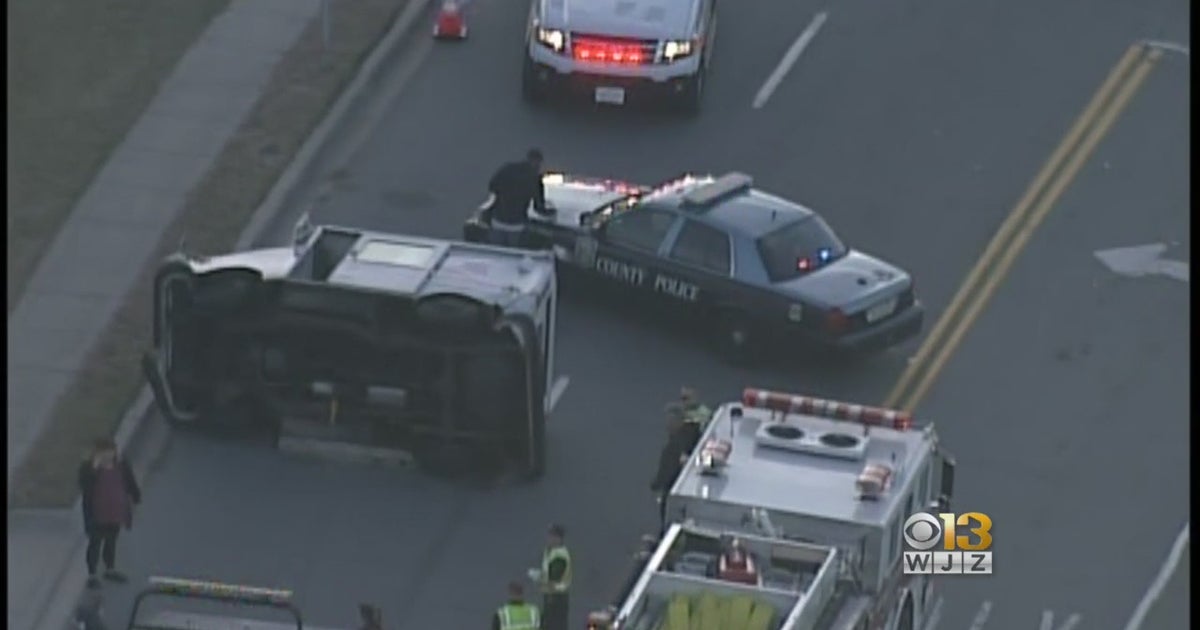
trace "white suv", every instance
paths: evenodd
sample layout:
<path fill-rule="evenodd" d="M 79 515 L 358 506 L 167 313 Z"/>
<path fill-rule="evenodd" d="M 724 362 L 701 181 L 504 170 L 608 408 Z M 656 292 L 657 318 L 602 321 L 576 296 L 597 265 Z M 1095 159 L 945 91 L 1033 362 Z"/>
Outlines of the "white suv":
<path fill-rule="evenodd" d="M 542 101 L 552 90 L 584 93 L 598 104 L 625 105 L 628 96 L 656 95 L 666 97 L 682 111 L 693 114 L 699 112 L 716 24 L 715 0 L 533 0 L 529 19 L 523 75 L 523 94 L 532 102 Z"/>

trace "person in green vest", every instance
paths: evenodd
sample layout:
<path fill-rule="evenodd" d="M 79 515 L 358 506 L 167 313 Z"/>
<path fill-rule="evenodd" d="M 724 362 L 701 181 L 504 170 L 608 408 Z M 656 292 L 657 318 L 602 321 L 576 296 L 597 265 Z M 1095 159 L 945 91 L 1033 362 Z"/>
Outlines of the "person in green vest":
<path fill-rule="evenodd" d="M 684 406 L 685 414 L 685 421 L 697 425 L 702 433 L 710 422 L 713 412 L 709 407 L 698 401 L 694 388 L 686 387 L 681 388 L 680 397 L 680 403 Z"/>
<path fill-rule="evenodd" d="M 569 592 L 572 576 L 572 565 L 570 553 L 565 545 L 565 529 L 562 525 L 554 524 L 549 529 L 547 546 L 544 552 L 540 574 L 543 596 L 543 624 L 540 630 L 568 630 L 569 604 Z"/>
<path fill-rule="evenodd" d="M 496 611 L 493 617 L 491 630 L 539 630 L 541 623 L 539 609 L 534 605 L 524 601 L 524 590 L 520 582 L 513 581 L 508 584 L 508 601 Z"/>

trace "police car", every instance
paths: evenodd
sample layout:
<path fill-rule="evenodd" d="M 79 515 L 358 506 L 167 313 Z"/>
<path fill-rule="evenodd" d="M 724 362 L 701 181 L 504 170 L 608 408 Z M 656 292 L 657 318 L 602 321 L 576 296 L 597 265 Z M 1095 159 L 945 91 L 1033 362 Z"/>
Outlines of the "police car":
<path fill-rule="evenodd" d="M 685 113 L 693 114 L 699 112 L 716 25 L 715 0 L 532 0 L 526 36 L 526 51 L 522 79 L 523 94 L 529 102 L 540 102 L 553 91 L 583 93 L 595 103 L 622 106 L 633 93 L 664 97 Z"/>
<path fill-rule="evenodd" d="M 653 187 L 607 180 L 551 174 L 544 177 L 547 203 L 557 210 L 551 218 L 530 211 L 529 246 L 553 249 L 562 271 L 573 271 L 654 302 L 702 315 L 715 332 L 720 351 L 733 359 L 745 358 L 753 348 L 793 341 L 848 352 L 881 350 L 919 334 L 925 310 L 915 296 L 913 281 L 906 272 L 886 262 L 846 246 L 818 214 L 801 205 L 754 188 L 752 178 L 739 172 L 718 177 L 686 175 Z M 466 240 L 486 240 L 488 229 L 480 212 L 466 222 L 464 233 Z"/>

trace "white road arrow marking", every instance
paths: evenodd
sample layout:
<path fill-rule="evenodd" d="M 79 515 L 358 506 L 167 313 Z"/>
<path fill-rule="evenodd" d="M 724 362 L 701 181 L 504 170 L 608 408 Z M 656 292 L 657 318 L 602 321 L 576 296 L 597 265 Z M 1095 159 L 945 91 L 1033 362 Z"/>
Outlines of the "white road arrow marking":
<path fill-rule="evenodd" d="M 1161 258 L 1168 247 L 1164 242 L 1144 245 L 1095 251 L 1095 256 L 1114 273 L 1131 277 L 1141 277 L 1149 275 L 1162 275 L 1185 283 L 1189 283 L 1189 262 Z"/>
<path fill-rule="evenodd" d="M 1056 630 L 1073 630 L 1078 626 L 1081 621 L 1082 616 L 1078 613 L 1074 613 Z M 1053 630 L 1054 612 L 1047 610 L 1042 613 L 1040 630 Z"/>

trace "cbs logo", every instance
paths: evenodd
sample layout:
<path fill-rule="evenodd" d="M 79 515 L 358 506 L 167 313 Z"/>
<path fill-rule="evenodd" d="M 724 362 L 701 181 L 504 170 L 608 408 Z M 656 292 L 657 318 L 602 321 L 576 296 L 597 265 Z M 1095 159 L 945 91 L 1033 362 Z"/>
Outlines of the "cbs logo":
<path fill-rule="evenodd" d="M 905 521 L 902 532 L 906 545 L 912 549 L 920 551 L 928 551 L 934 549 L 941 541 L 941 549 L 947 551 L 985 551 L 991 548 L 992 540 L 992 520 L 988 515 L 978 512 L 971 512 L 959 514 L 949 513 L 931 514 L 924 511 L 912 515 Z M 972 535 L 959 535 L 957 530 L 961 527 Z"/>

